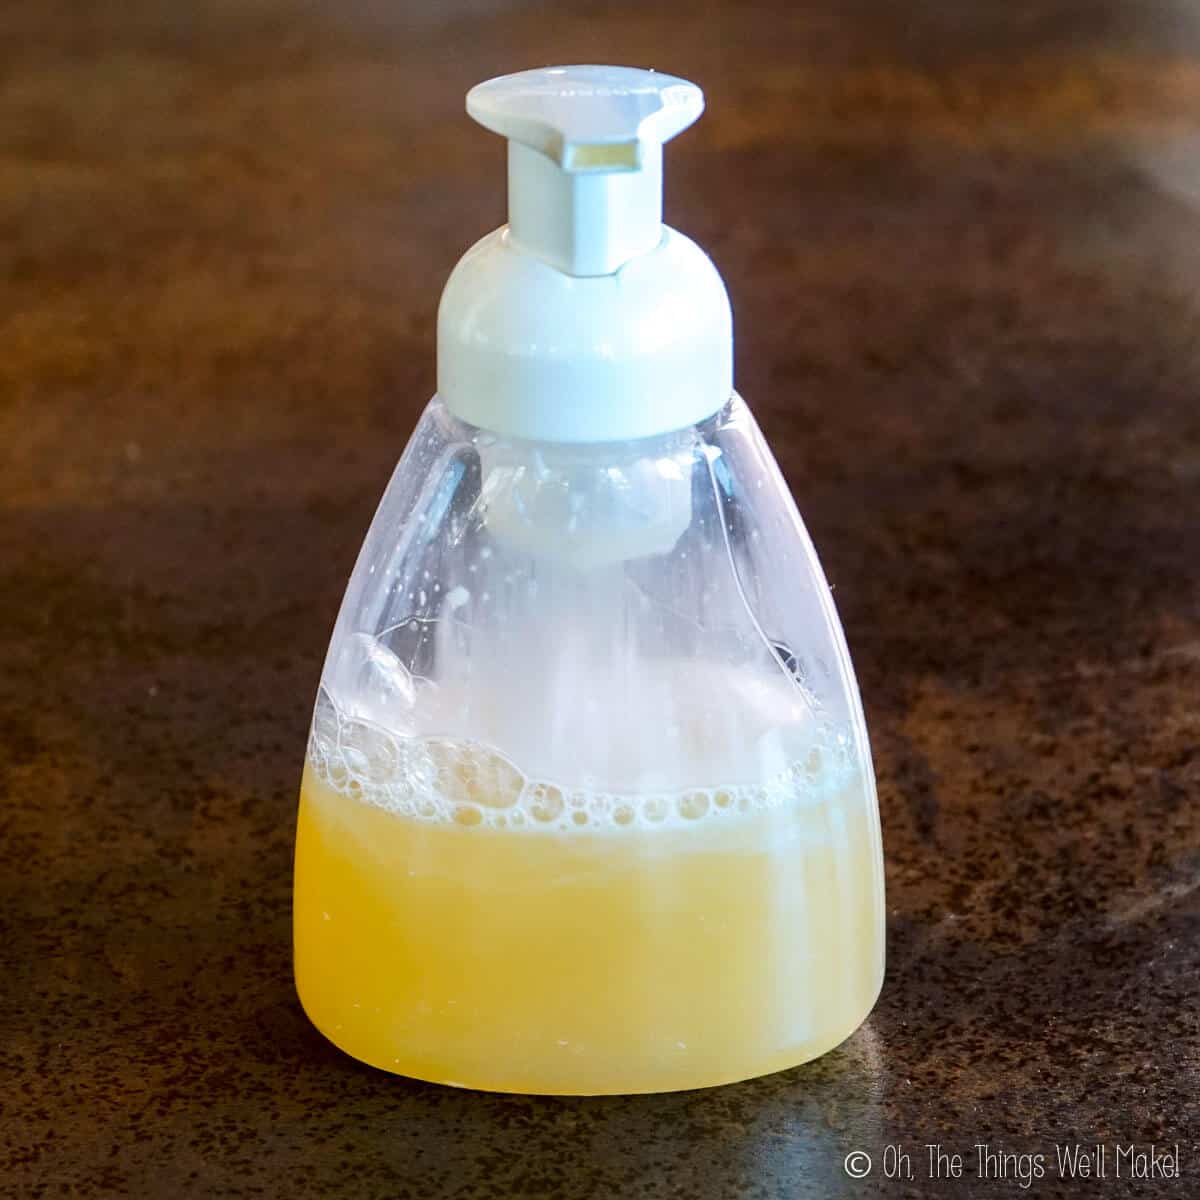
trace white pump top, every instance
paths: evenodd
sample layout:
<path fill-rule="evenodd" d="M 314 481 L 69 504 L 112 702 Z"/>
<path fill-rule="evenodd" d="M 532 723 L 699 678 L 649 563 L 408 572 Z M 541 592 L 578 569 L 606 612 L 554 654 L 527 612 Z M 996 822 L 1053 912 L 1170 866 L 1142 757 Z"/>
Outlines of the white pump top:
<path fill-rule="evenodd" d="M 509 139 L 508 170 L 509 224 L 479 241 L 457 265 L 442 296 L 438 334 L 438 388 L 442 399 L 459 418 L 495 432 L 529 439 L 575 443 L 634 439 L 688 427 L 720 410 L 732 391 L 732 331 L 728 298 L 719 275 L 699 246 L 662 224 L 662 143 L 691 124 L 703 111 L 703 96 L 695 84 L 651 71 L 599 66 L 574 66 L 528 71 L 479 84 L 467 96 L 467 110 L 478 122 Z"/>
<path fill-rule="evenodd" d="M 653 249 L 661 239 L 662 191 L 662 144 L 694 122 L 703 110 L 703 94 L 695 85 L 673 77 L 620 68 L 578 67 L 526 72 L 485 82 L 467 93 L 467 111 L 477 122 L 509 139 L 508 189 L 510 234 L 515 244 L 570 275 L 581 276 L 608 275 L 629 259 Z"/>

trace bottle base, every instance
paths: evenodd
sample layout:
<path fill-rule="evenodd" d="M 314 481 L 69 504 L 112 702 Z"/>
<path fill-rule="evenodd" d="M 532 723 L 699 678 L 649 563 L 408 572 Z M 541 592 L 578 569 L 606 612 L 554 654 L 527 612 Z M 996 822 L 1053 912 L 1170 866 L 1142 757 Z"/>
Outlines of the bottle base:
<path fill-rule="evenodd" d="M 342 1027 L 334 1028 L 311 1010 L 298 986 L 301 1005 L 313 1026 L 332 1044 L 353 1059 L 379 1070 L 421 1082 L 489 1093 L 572 1097 L 659 1094 L 703 1089 L 741 1082 L 796 1068 L 829 1053 L 851 1037 L 868 1018 L 879 995 L 880 986 L 860 1016 L 835 1032 L 751 1061 L 724 1064 L 681 1061 L 648 1070 L 626 1073 L 610 1061 L 591 1063 L 577 1060 L 566 1073 L 540 1071 L 479 1072 L 464 1064 L 450 1065 L 409 1053 L 390 1057 L 377 1046 L 363 1046 Z"/>

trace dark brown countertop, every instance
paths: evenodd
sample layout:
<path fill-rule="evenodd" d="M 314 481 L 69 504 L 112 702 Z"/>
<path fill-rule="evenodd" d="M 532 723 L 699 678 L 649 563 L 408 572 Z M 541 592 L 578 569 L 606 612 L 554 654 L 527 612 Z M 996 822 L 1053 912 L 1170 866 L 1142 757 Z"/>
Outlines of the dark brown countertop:
<path fill-rule="evenodd" d="M 78 4 L 0 6 L 0 796 L 0 1065 L 0 1193 L 17 1196 L 512 1197 L 986 1197 L 1077 1194 L 1057 1176 L 1053 1143 L 1180 1144 L 1184 1181 L 1079 1185 L 1082 1195 L 1196 1196 L 1200 1177 L 1197 973 L 1200 968 L 1200 591 L 1200 11 L 1182 1 L 771 5 L 246 2 Z M 466 87 L 500 71 L 556 60 L 657 64 L 703 83 L 710 112 L 669 150 L 667 217 L 710 249 L 729 282 L 738 322 L 738 382 L 773 442 L 831 577 L 859 673 L 876 757 L 887 860 L 890 965 L 870 1022 L 842 1048 L 808 1067 L 727 1089 L 654 1098 L 565 1100 L 494 1097 L 415 1084 L 358 1066 L 325 1043 L 300 1013 L 290 978 L 289 887 L 295 799 L 310 705 L 339 596 L 374 505 L 433 382 L 433 324 L 439 289 L 459 252 L 503 217 L 502 149 L 461 113 Z M 1034 1187 L 977 1178 L 974 1144 L 1050 1156 Z M 963 1180 L 928 1180 L 925 1144 L 964 1154 Z M 910 1153 L 915 1179 L 883 1181 L 888 1145 Z M 868 1181 L 847 1180 L 842 1161 L 857 1148 L 876 1160 Z"/>

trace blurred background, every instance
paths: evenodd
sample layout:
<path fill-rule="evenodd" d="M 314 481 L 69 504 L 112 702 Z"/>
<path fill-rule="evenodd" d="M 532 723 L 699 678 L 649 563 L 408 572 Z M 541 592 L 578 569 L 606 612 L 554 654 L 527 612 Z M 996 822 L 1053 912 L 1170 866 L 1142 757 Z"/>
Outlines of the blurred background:
<path fill-rule="evenodd" d="M 422 1181 L 433 1195 L 636 1195 L 844 1195 L 843 1154 L 895 1142 L 1002 1140 L 1025 1150 L 1067 1136 L 1186 1142 L 1198 1126 L 1195 989 L 1200 865 L 1197 568 L 1200 474 L 1200 4 L 1190 0 L 979 0 L 635 3 L 369 0 L 42 0 L 0 3 L 0 913 L 2 1058 L 18 1080 L 0 1135 L 5 1175 L 22 1194 L 285 1194 L 379 1194 Z M 301 1017 L 290 984 L 289 895 L 294 809 L 308 717 L 336 605 L 375 504 L 434 383 L 434 322 L 441 285 L 465 247 L 504 220 L 504 144 L 467 120 L 462 97 L 475 81 L 524 67 L 581 60 L 655 66 L 703 86 L 708 112 L 666 151 L 666 220 L 710 250 L 735 307 L 738 384 L 775 448 L 831 579 L 859 674 L 876 757 L 889 876 L 889 977 L 874 1017 L 847 1047 L 804 1070 L 713 1094 L 624 1102 L 532 1102 L 468 1096 L 389 1081 L 336 1056 Z"/>

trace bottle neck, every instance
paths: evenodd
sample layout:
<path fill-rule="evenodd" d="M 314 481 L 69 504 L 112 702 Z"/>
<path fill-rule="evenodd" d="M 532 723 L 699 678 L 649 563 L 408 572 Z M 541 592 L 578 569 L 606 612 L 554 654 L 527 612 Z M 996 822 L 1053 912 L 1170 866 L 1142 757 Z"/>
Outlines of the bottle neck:
<path fill-rule="evenodd" d="M 631 259 L 654 249 L 662 238 L 662 146 L 655 142 L 586 147 L 596 161 L 569 164 L 574 168 L 566 171 L 542 153 L 511 139 L 508 143 L 508 199 L 510 236 L 515 247 L 572 276 L 610 275 Z M 629 162 L 628 169 L 612 169 L 614 163 Z"/>
<path fill-rule="evenodd" d="M 657 247 L 628 261 L 618 273 L 587 277 L 571 276 L 515 246 L 509 228 L 499 229 L 475 245 L 457 265 L 443 293 L 438 320 L 438 391 L 449 410 L 461 419 L 492 432 L 535 440 L 578 443 L 633 440 L 683 429 L 709 417 L 728 401 L 732 387 L 732 325 L 728 299 L 718 272 L 701 249 L 684 236 L 664 226 Z"/>

